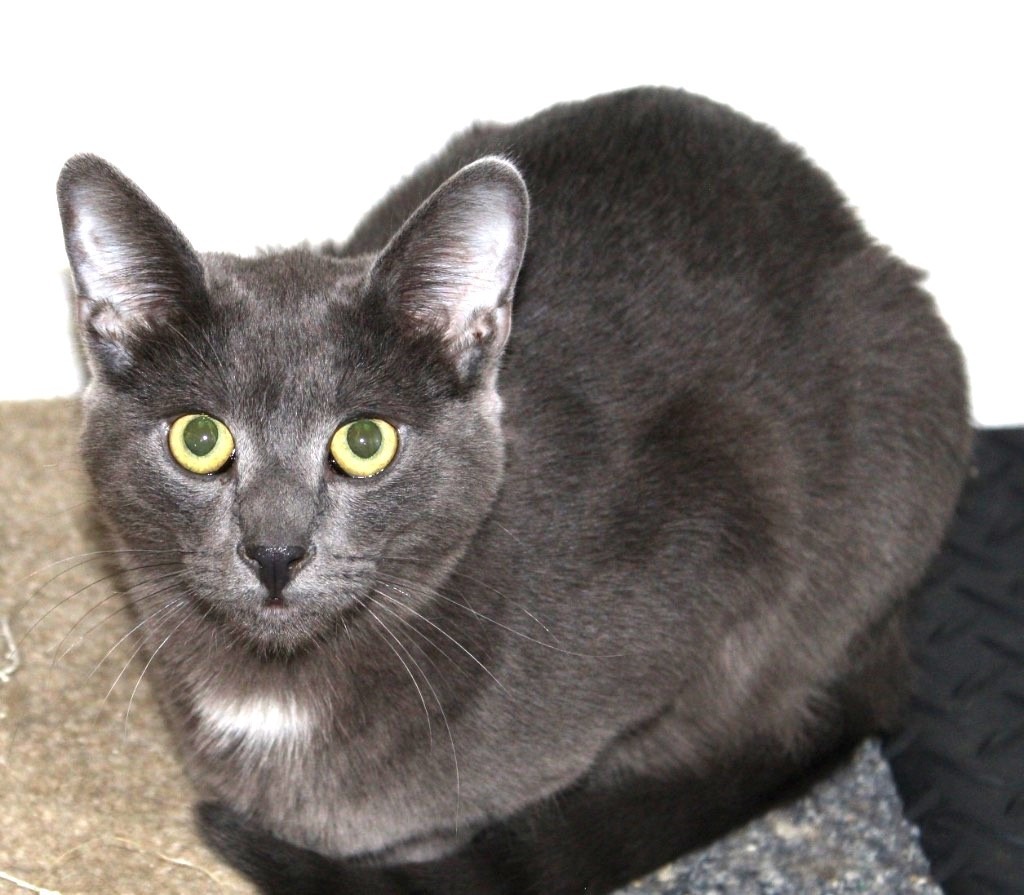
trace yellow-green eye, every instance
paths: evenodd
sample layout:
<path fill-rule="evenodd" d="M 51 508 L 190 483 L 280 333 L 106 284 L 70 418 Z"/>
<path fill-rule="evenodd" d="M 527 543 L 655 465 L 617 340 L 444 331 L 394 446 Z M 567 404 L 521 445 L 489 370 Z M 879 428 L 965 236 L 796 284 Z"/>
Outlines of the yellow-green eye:
<path fill-rule="evenodd" d="M 211 474 L 222 470 L 231 458 L 234 450 L 233 437 L 225 425 L 214 418 L 204 414 L 189 414 L 178 419 L 171 425 L 168 436 L 169 450 L 175 461 L 185 469 L 198 474 Z"/>
<path fill-rule="evenodd" d="M 350 476 L 361 478 L 371 477 L 383 471 L 394 459 L 398 448 L 398 436 L 395 428 L 384 420 L 364 418 L 348 423 L 337 430 L 329 443 L 331 455 L 341 470 Z"/>

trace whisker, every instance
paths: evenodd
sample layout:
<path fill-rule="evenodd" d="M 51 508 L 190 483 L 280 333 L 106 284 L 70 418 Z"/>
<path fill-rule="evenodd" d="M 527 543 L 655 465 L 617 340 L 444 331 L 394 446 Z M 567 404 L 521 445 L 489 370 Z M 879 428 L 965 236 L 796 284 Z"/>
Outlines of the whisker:
<path fill-rule="evenodd" d="M 554 636 L 551 630 L 543 621 L 520 602 L 510 597 L 490 584 L 459 569 L 455 569 L 450 572 L 450 576 L 464 579 L 486 589 L 500 598 L 503 602 L 516 608 L 528 617 L 549 635 Z M 390 553 L 383 555 L 383 559 L 395 560 L 401 562 L 416 561 L 421 558 L 413 554 L 401 554 Z M 400 578 L 388 575 L 377 568 L 376 572 L 379 577 L 392 577 L 395 582 L 402 584 L 414 584 L 408 579 Z M 431 589 L 423 589 L 428 595 L 435 592 Z"/>
<path fill-rule="evenodd" d="M 384 641 L 401 663 L 412 681 L 422 704 L 427 722 L 429 744 L 433 746 L 432 728 L 430 714 L 422 691 L 417 680 L 408 665 L 394 647 L 385 639 Z M 400 642 L 373 610 L 366 606 L 366 610 L 377 622 L 381 630 L 401 645 Z M 403 646 L 403 649 L 423 675 L 423 670 Z"/>
<path fill-rule="evenodd" d="M 74 598 L 95 585 L 116 577 L 124 573 L 139 571 L 176 564 L 176 561 L 166 561 L 166 562 L 143 565 L 123 570 L 115 570 L 90 582 L 69 594 L 51 606 L 27 628 L 21 637 L 20 645 L 48 616 Z M 39 595 L 43 588 L 65 573 L 69 569 L 54 576 L 33 592 L 25 603 L 19 608 L 19 612 L 26 607 L 29 601 Z"/>
<path fill-rule="evenodd" d="M 87 676 L 87 680 L 91 678 L 121 644 L 148 623 L 154 621 L 170 609 L 179 607 L 187 603 L 187 599 L 179 598 L 169 602 L 151 616 L 143 619 L 120 638 L 97 663 Z M 138 647 L 129 659 L 129 663 L 141 648 L 143 644 Z M 111 691 L 120 678 L 120 674 L 112 686 Z M 111 694 L 109 690 L 104 700 Z"/>
<path fill-rule="evenodd" d="M 62 652 L 60 650 L 69 635 L 65 635 L 57 646 L 52 664 L 54 668 L 57 663 L 62 661 L 92 633 L 104 624 L 118 615 L 127 612 L 133 607 L 129 604 L 121 604 L 118 608 L 104 616 L 100 621 L 90 627 L 73 643 Z M 101 601 L 93 606 L 79 621 L 76 625 L 101 606 L 120 594 L 115 593 L 107 596 Z"/>
<path fill-rule="evenodd" d="M 458 833 L 461 815 L 461 778 L 454 738 L 444 707 L 434 687 L 420 665 L 389 629 L 381 622 L 382 627 L 392 636 L 421 673 L 437 704 L 447 732 L 452 751 L 456 790 L 455 831 Z M 376 606 L 392 615 L 418 633 L 414 627 L 397 613 L 370 597 Z M 423 653 L 425 659 L 437 670 L 436 666 L 427 654 Z M 370 614 L 377 618 L 369 607 L 365 607 Z M 429 730 L 429 715 L 428 717 L 428 732 Z"/>
<path fill-rule="evenodd" d="M 129 729 L 129 719 L 135 696 L 147 671 L 160 651 L 189 618 L 189 614 L 186 612 L 181 619 L 160 643 L 150 656 L 138 678 L 130 696 L 125 714 L 123 733 L 123 738 L 127 740 Z"/>
<path fill-rule="evenodd" d="M 552 633 L 550 629 L 535 615 L 519 602 L 508 597 L 496 588 L 489 584 L 464 572 L 458 570 L 454 570 L 451 576 L 462 578 L 485 588 L 497 596 L 504 602 L 514 606 L 521 611 L 531 619 L 548 634 Z"/>
<path fill-rule="evenodd" d="M 527 546 L 524 541 L 519 538 L 516 534 L 505 526 L 497 522 L 492 520 L 495 526 L 506 533 L 510 538 L 521 546 L 525 547 Z"/>
<path fill-rule="evenodd" d="M 438 652 L 454 666 L 456 670 L 461 670 L 457 662 L 436 642 L 425 632 L 416 627 L 412 622 L 393 609 L 379 602 L 367 594 L 367 599 L 372 600 L 376 606 L 393 617 L 413 634 L 422 640 L 434 650 Z M 440 675 L 441 671 L 425 649 L 418 644 L 414 644 L 421 654 Z M 380 596 L 385 596 L 378 591 L 374 591 Z"/>
<path fill-rule="evenodd" d="M 134 587 L 124 591 L 116 591 L 108 595 L 88 609 L 68 631 L 57 646 L 55 652 L 54 665 L 58 661 L 57 654 L 76 628 L 97 609 L 112 599 L 123 596 L 130 600 L 86 630 L 79 638 L 77 642 L 73 644 L 59 656 L 59 660 L 63 660 L 75 647 L 86 639 L 90 634 L 109 620 L 117 615 L 130 610 L 133 606 L 165 593 L 176 585 L 173 583 L 144 594 L 131 594 Z M 186 574 L 184 570 L 180 570 L 142 582 L 138 586 L 157 583 L 172 578 L 179 578 Z"/>
<path fill-rule="evenodd" d="M 475 616 L 530 642 L 559 653 L 580 658 L 601 659 L 621 657 L 625 654 L 594 654 L 582 653 L 562 648 L 539 640 L 514 629 L 460 602 L 440 594 L 436 594 L 439 599 L 461 608 Z"/>
<path fill-rule="evenodd" d="M 422 620 L 440 633 L 454 644 L 461 650 L 487 674 L 509 698 L 513 697 L 501 682 L 479 659 L 460 642 L 450 635 L 442 628 L 418 611 L 383 592 L 375 588 L 373 592 L 399 606 Z M 402 592 L 396 585 L 389 585 Z"/>
<path fill-rule="evenodd" d="M 107 549 L 66 556 L 52 561 L 41 566 L 14 582 L 13 587 L 24 583 L 33 577 L 57 565 L 74 560 L 82 560 L 73 566 L 60 572 L 55 578 L 66 572 L 98 557 L 117 555 L 128 553 L 177 553 L 184 556 L 190 552 L 170 549 L 123 548 L 125 549 Z M 55 579 L 51 579 L 39 587 L 44 587 Z"/>
<path fill-rule="evenodd" d="M 90 498 L 86 498 L 76 502 L 53 510 L 49 510 L 45 512 L 31 513 L 26 516 L 27 520 L 32 522 L 49 520 L 73 511 L 92 502 Z"/>
<path fill-rule="evenodd" d="M 377 577 L 384 583 L 389 583 L 393 586 L 401 585 L 432 599 L 438 599 L 460 608 L 479 618 L 530 642 L 559 653 L 580 658 L 599 659 L 622 658 L 625 653 L 607 654 L 585 653 L 563 648 L 527 635 L 477 610 L 472 606 L 449 597 L 434 589 L 423 587 L 414 582 L 377 571 Z M 461 576 L 489 589 L 503 600 L 507 599 L 500 591 L 467 575 Z M 507 600 L 532 618 L 548 633 L 551 633 L 550 629 L 523 607 L 510 600 Z"/>
<path fill-rule="evenodd" d="M 138 645 L 125 662 L 121 670 L 110 686 L 101 703 L 105 704 L 121 679 L 137 656 L 145 648 L 145 638 L 140 636 Z M 176 609 L 185 604 L 186 600 L 174 601 L 169 605 Z M 165 610 L 169 607 L 164 607 Z"/>

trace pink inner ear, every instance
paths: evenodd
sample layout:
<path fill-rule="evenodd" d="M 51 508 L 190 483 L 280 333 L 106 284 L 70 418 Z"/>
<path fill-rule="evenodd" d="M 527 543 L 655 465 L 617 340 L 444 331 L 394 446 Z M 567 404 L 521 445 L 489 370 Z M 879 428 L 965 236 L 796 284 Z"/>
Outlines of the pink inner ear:
<path fill-rule="evenodd" d="M 74 268 L 74 278 L 80 295 L 91 300 L 102 301 L 115 305 L 134 294 L 135 290 L 127 287 L 125 268 L 134 266 L 130 260 L 127 247 L 119 243 L 113 228 L 106 224 L 87 209 L 79 208 L 75 215 L 71 236 L 80 246 L 80 254 Z"/>
<path fill-rule="evenodd" d="M 125 240 L 120 240 L 114 228 L 104 226 L 87 213 L 79 215 L 75 234 L 80 240 L 84 255 L 74 269 L 74 279 L 80 297 L 97 305 L 93 320 L 97 331 L 122 329 L 136 322 L 144 322 L 143 318 L 157 310 L 156 303 L 167 299 L 172 291 L 165 285 L 155 282 L 148 268 L 154 261 L 141 256 L 137 249 Z"/>
<path fill-rule="evenodd" d="M 516 221 L 503 206 L 506 202 L 505 196 L 495 196 L 492 202 L 480 202 L 466 212 L 463 233 L 454 235 L 460 241 L 453 246 L 448 259 L 441 260 L 435 275 L 439 286 L 436 297 L 430 300 L 432 314 L 442 317 L 445 338 L 453 341 L 489 339 L 494 334 L 493 312 L 509 299 L 520 261 L 516 238 Z"/>
<path fill-rule="evenodd" d="M 418 208 L 382 252 L 371 275 L 381 279 L 409 317 L 440 334 L 457 352 L 473 344 L 503 344 L 509 325 L 508 307 L 525 248 L 528 207 L 526 188 L 514 166 L 498 158 L 485 158 L 465 167 L 446 181 Z"/>
<path fill-rule="evenodd" d="M 108 163 L 93 156 L 75 156 L 65 165 L 58 183 L 58 195 L 66 245 L 81 308 L 81 321 L 88 320 L 94 332 L 104 340 L 116 340 L 132 329 L 147 326 L 202 291 L 205 278 L 200 260 L 183 236 L 141 190 Z"/>

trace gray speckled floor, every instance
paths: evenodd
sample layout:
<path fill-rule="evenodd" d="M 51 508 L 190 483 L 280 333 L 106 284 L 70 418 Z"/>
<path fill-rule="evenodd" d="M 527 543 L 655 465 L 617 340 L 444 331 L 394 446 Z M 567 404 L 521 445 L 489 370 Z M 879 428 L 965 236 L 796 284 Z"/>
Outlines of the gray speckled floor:
<path fill-rule="evenodd" d="M 621 891 L 626 895 L 749 895 L 861 895 L 943 895 L 931 878 L 913 827 L 902 818 L 901 805 L 889 770 L 876 742 L 861 745 L 852 760 L 797 801 L 766 814 L 699 853 L 694 853 Z"/>

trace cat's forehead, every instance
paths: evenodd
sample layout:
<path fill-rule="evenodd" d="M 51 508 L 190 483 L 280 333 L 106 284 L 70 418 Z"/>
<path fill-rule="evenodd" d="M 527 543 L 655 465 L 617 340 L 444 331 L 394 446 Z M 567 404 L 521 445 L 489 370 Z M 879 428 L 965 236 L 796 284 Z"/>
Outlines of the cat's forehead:
<path fill-rule="evenodd" d="M 209 367 L 216 373 L 210 380 L 199 379 L 197 389 L 210 395 L 217 408 L 237 419 L 240 415 L 261 421 L 280 415 L 308 420 L 358 410 L 424 406 L 433 389 L 406 337 L 387 315 L 366 317 L 366 272 L 372 258 L 338 259 L 303 248 L 250 258 L 221 255 L 203 256 L 207 290 L 212 311 L 197 342 L 217 355 Z M 189 362 L 192 351 L 178 359 Z"/>
<path fill-rule="evenodd" d="M 277 385 L 293 389 L 309 381 L 324 381 L 335 366 L 344 365 L 352 340 L 359 336 L 345 323 L 366 269 L 362 266 L 300 249 L 248 258 L 228 256 L 208 256 L 204 258 L 208 295 L 213 308 L 213 323 L 223 362 L 230 364 L 236 389 L 277 392 Z"/>
<path fill-rule="evenodd" d="M 339 259 L 305 248 L 298 248 L 284 251 L 270 252 L 251 257 L 241 257 L 223 254 L 209 254 L 202 256 L 210 297 L 216 303 L 246 302 L 271 314 L 277 309 L 309 309 L 318 305 L 346 304 L 351 301 L 369 266 L 370 257 Z"/>

